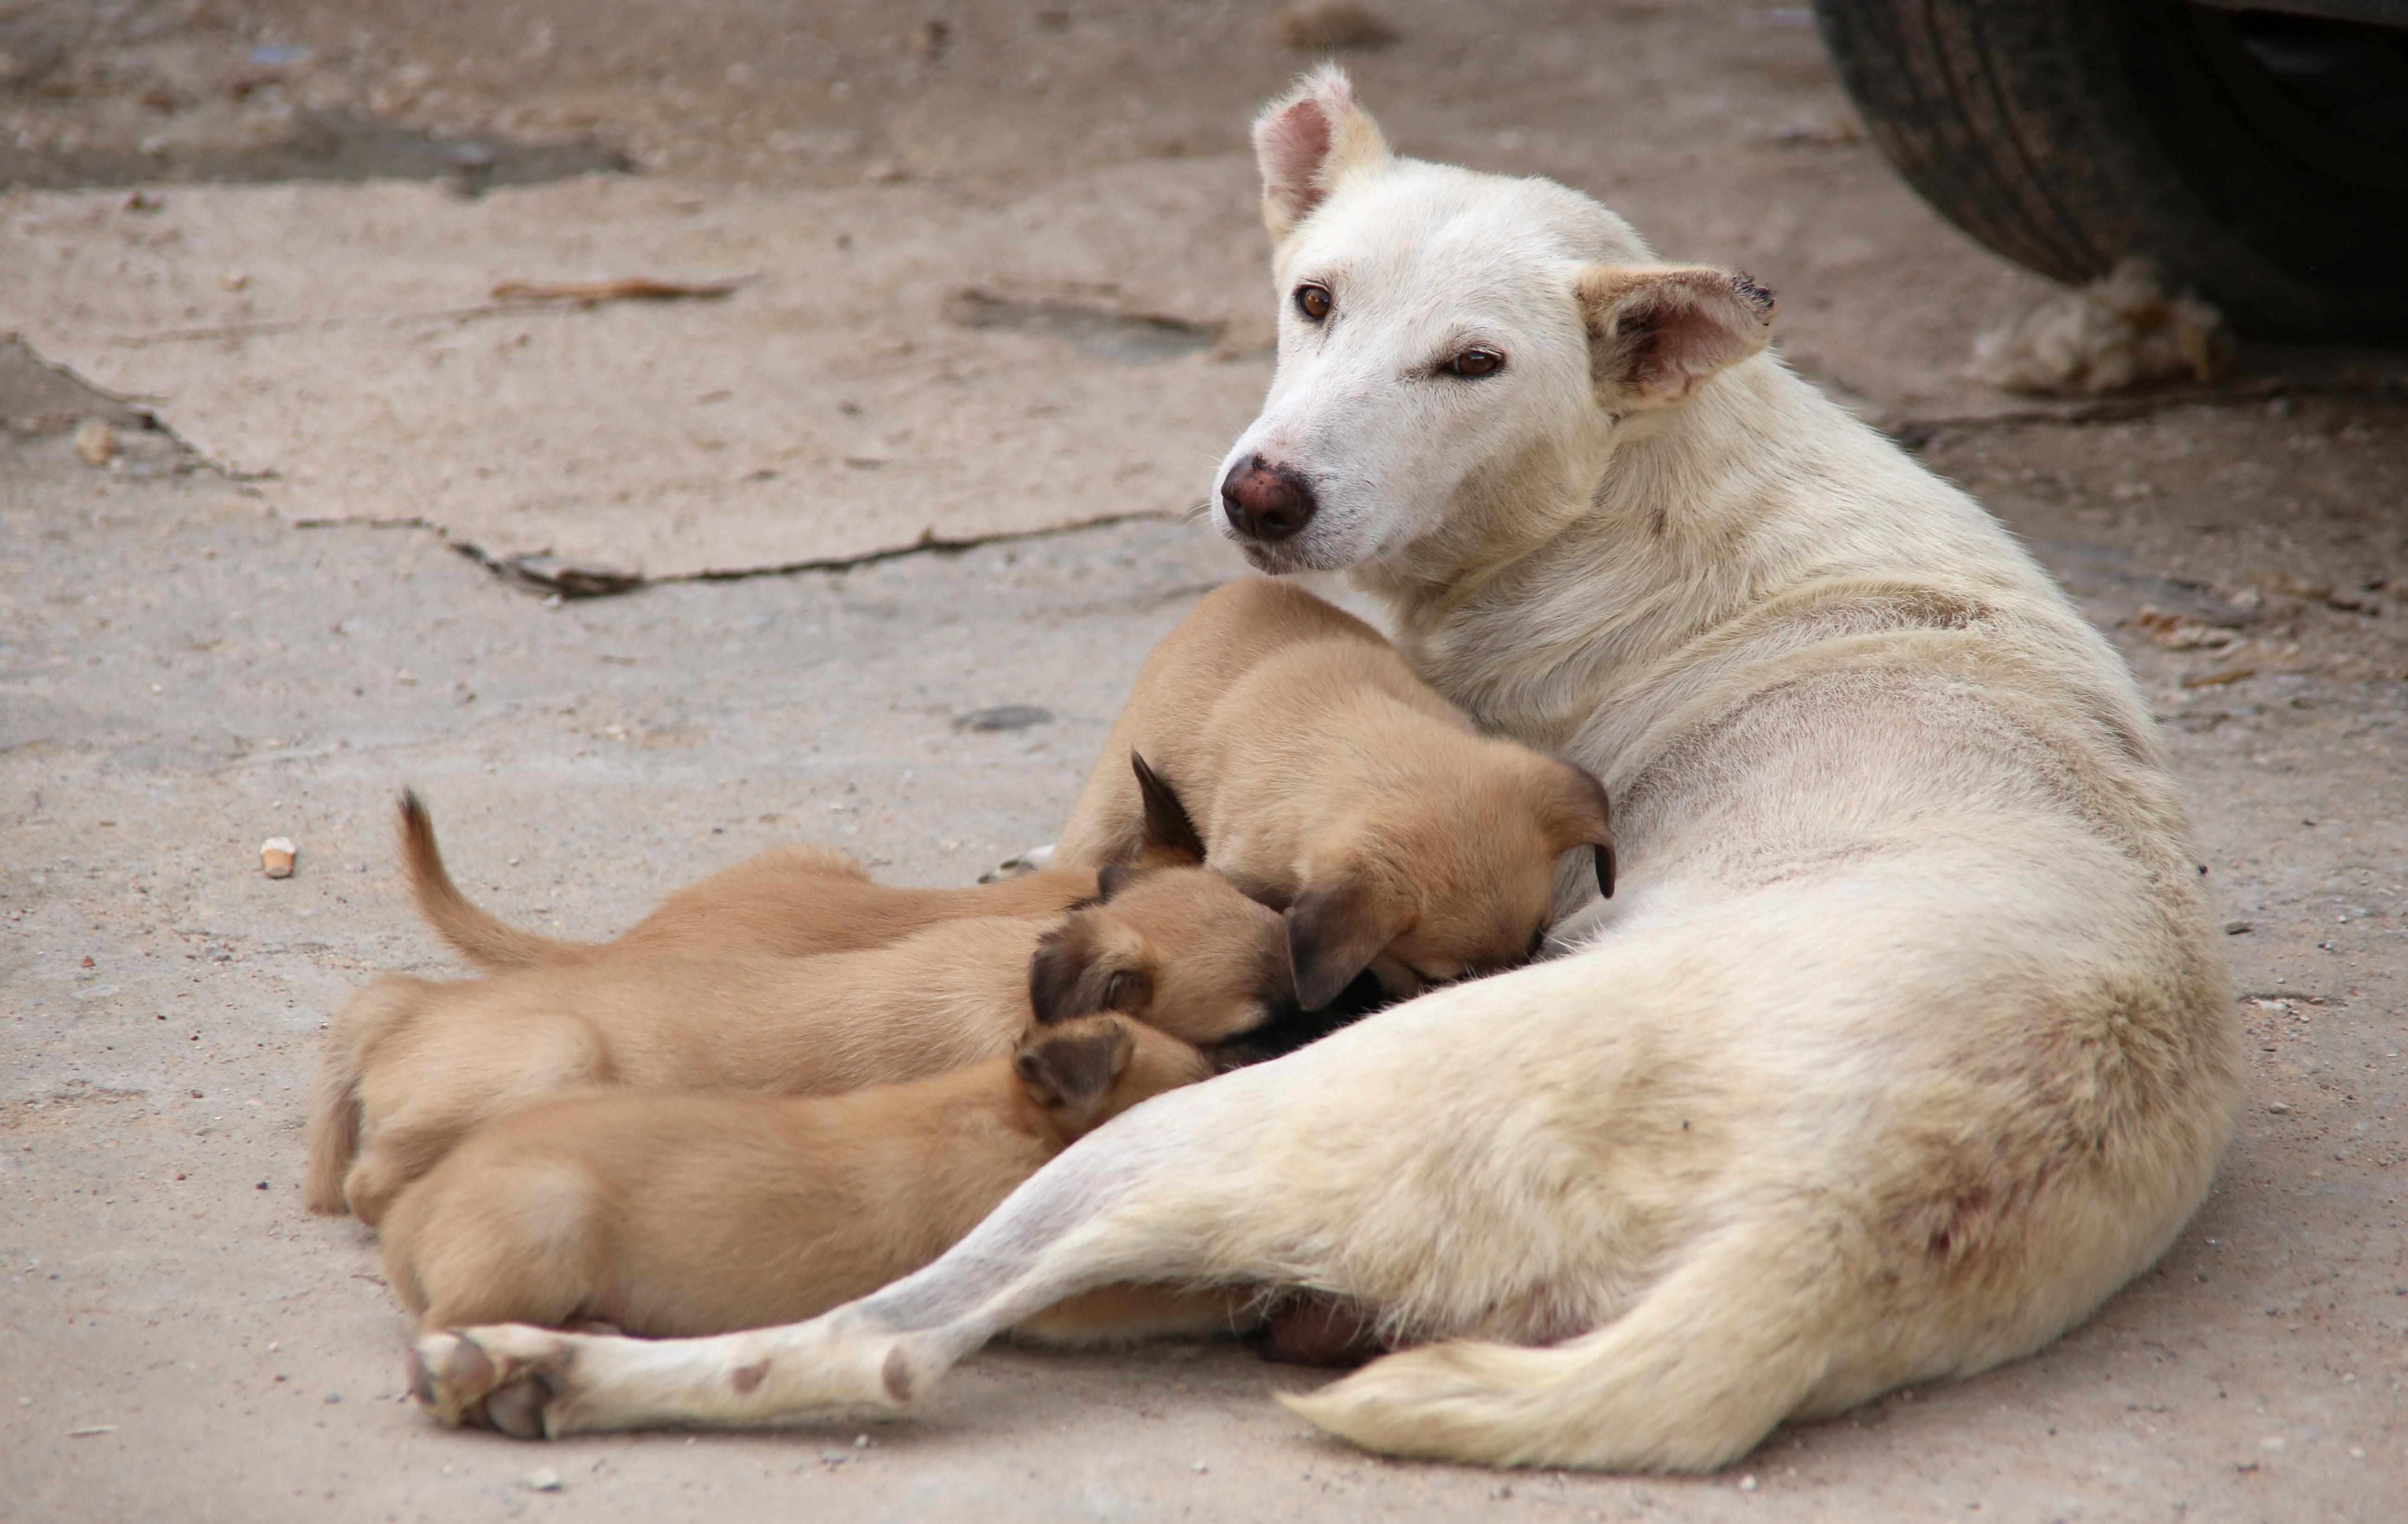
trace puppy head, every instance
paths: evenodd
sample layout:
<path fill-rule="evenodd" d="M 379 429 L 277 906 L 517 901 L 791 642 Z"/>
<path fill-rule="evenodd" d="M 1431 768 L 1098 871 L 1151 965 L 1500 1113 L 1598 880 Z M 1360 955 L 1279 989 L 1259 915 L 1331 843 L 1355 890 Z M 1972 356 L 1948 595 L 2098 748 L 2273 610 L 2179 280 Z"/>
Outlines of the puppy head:
<path fill-rule="evenodd" d="M 1099 897 L 1077 909 L 1041 940 L 1030 962 L 1030 999 L 1039 1023 L 1047 1026 L 1111 1011 L 1128 1015 L 1191 1043 L 1214 1043 L 1260 1027 L 1295 1002 L 1285 931 L 1280 915 L 1243 895 L 1220 875 L 1199 869 L 1106 868 L 1098 872 Z"/>
<path fill-rule="evenodd" d="M 1342 75 L 1324 70 L 1272 105 L 1254 128 L 1279 303 L 1278 367 L 1262 412 L 1235 442 L 1215 476 L 1225 532 L 1258 569 L 1278 572 L 1365 565 L 1400 555 L 1457 562 L 1552 529 L 1532 503 L 1585 504 L 1627 418 L 1679 406 L 1717 372 L 1764 348 L 1771 298 L 1742 276 L 1659 266 L 1627 223 L 1588 197 L 1553 182 L 1480 173 L 1393 156 Z"/>
<path fill-rule="evenodd" d="M 1035 1028 L 1023 1039 L 1014 1055 L 1014 1071 L 1025 1095 L 1068 1136 L 1075 1137 L 1154 1095 L 1209 1077 L 1213 1067 L 1195 1047 L 1153 1028 L 1111 1015 L 1079 1018 L 1052 1027 Z"/>
<path fill-rule="evenodd" d="M 1368 968 L 1393 995 L 1409 995 L 1430 985 L 1520 965 L 1536 956 L 1555 915 L 1555 861 L 1567 849 L 1593 851 L 1600 892 L 1612 894 L 1614 850 L 1602 784 L 1582 769 L 1504 742 L 1484 740 L 1479 745 L 1485 767 L 1465 769 L 1446 788 L 1418 790 L 1374 801 L 1318 853 L 1287 920 L 1298 1002 L 1309 1011 L 1326 1004 Z"/>

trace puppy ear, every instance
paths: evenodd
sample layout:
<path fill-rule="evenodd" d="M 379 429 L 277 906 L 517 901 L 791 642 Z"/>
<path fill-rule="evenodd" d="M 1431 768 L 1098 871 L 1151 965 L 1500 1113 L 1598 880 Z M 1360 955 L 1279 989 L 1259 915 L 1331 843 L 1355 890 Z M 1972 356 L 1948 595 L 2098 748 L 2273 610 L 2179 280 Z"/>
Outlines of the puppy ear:
<path fill-rule="evenodd" d="M 1546 812 L 1549 840 L 1557 853 L 1586 843 L 1594 848 L 1598 886 L 1602 896 L 1610 899 L 1614 891 L 1616 860 L 1608 796 L 1600 781 L 1583 768 L 1561 760 L 1555 764 L 1555 793 Z"/>
<path fill-rule="evenodd" d="M 1097 894 L 1087 904 L 1107 903 L 1147 872 L 1148 869 L 1137 865 L 1109 864 L 1096 870 Z"/>
<path fill-rule="evenodd" d="M 1109 944 L 1083 917 L 1077 916 L 1042 937 L 1030 960 L 1028 985 L 1031 1007 L 1039 1026 L 1050 1026 L 1111 1010 L 1141 1017 L 1152 1003 L 1154 981 L 1134 949 Z"/>
<path fill-rule="evenodd" d="M 1037 1036 L 1024 1044 L 1014 1056 L 1015 1073 L 1033 1099 L 1042 1105 L 1088 1105 L 1103 1096 L 1125 1066 L 1135 1043 L 1128 1026 L 1117 1020 L 1084 1024 L 1074 1031 Z"/>
<path fill-rule="evenodd" d="M 1775 308 L 1774 295 L 1744 276 L 1709 268 L 1637 268 L 1593 265 L 1581 271 L 1575 287 L 1590 337 L 1593 379 L 1601 400 L 1613 411 L 1631 411 L 1677 406 L 1719 371 L 1765 349 Z"/>
<path fill-rule="evenodd" d="M 1199 866 L 1206 860 L 1206 848 L 1185 807 L 1169 784 L 1153 769 L 1140 754 L 1132 750 L 1130 757 L 1142 799 L 1143 814 L 1142 828 L 1144 861 L 1168 867 L 1173 862 Z"/>
<path fill-rule="evenodd" d="M 1253 137 L 1263 184 L 1263 216 L 1274 242 L 1282 241 L 1325 200 L 1341 178 L 1358 169 L 1384 165 L 1392 156 L 1377 125 L 1355 101 L 1350 79 L 1333 65 L 1306 75 L 1289 93 L 1267 107 L 1254 123 Z"/>
<path fill-rule="evenodd" d="M 1329 1005 L 1412 922 L 1410 907 L 1384 899 L 1362 876 L 1351 873 L 1309 885 L 1285 913 L 1297 1004 L 1308 1013 Z"/>

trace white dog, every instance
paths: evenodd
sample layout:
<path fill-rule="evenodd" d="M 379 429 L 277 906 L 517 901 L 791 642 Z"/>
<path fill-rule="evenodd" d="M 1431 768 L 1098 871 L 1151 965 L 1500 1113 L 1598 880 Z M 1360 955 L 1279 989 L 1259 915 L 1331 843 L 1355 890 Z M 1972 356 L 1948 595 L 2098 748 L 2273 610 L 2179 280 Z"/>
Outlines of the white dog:
<path fill-rule="evenodd" d="M 1783 1419 L 1836 1413 L 1900 1384 L 1969 1373 L 2039 1349 L 2160 1255 L 2201 1199 L 2227 1135 L 2239 1080 L 2230 999 L 2200 863 L 2144 707 L 2115 654 L 1998 525 L 1764 353 L 1772 299 L 1741 275 L 1659 264 L 1622 221 L 1569 189 L 1396 158 L 1334 70 L 1270 108 L 1254 128 L 1283 308 L 1279 368 L 1265 410 L 1226 463 L 1229 530 L 1260 568 L 1343 568 L 1383 600 L 1415 667 L 1488 726 L 1596 770 L 1614 798 L 1625 888 L 1563 923 L 1553 960 L 1425 996 L 1284 1058 L 1152 1100 L 1070 1148 L 930 1268 L 810 1323 L 714 1339 L 651 1343 L 498 1327 L 428 1337 L 413 1358 L 418 1395 L 441 1418 L 550 1434 L 658 1424 L 756 1425 L 833 1405 L 906 1403 L 996 1332 L 1073 1293 L 1116 1281 L 1307 1287 L 1355 1301 L 1409 1347 L 1290 1405 L 1368 1448 L 1490 1463 L 1704 1470 L 1742 1456 Z"/>

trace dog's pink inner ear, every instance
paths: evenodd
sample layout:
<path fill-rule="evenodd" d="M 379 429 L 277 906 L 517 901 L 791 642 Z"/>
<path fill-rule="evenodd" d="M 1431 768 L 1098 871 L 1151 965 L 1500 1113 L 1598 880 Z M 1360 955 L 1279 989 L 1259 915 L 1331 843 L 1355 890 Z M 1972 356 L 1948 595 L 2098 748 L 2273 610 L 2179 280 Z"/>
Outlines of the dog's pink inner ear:
<path fill-rule="evenodd" d="M 1592 266 L 1580 279 L 1579 293 L 1590 332 L 1593 377 L 1608 405 L 1665 408 L 1685 400 L 1709 378 L 1766 348 L 1775 305 L 1771 294 L 1743 276 L 1707 268 L 1636 269 Z"/>
<path fill-rule="evenodd" d="M 1308 96 L 1266 118 L 1255 132 L 1258 163 L 1263 177 L 1267 215 L 1286 226 L 1308 216 L 1326 194 L 1326 187 L 1320 183 L 1320 170 L 1329 155 L 1333 135 L 1330 122 L 1317 100 Z"/>
<path fill-rule="evenodd" d="M 1377 125 L 1354 100 L 1352 85 L 1342 71 L 1327 65 L 1304 79 L 1291 94 L 1272 104 L 1257 120 L 1252 133 L 1264 185 L 1265 223 L 1275 239 L 1284 238 L 1293 227 L 1318 208 L 1344 174 L 1387 161 L 1388 150 Z"/>

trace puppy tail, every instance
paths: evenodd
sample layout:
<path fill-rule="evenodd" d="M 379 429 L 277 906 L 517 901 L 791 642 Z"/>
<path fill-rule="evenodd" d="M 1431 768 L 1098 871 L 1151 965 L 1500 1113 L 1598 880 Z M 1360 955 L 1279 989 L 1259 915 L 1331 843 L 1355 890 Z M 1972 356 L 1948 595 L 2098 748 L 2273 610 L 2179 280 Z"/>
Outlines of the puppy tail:
<path fill-rule="evenodd" d="M 423 981 L 400 976 L 382 979 L 355 994 L 336 1015 L 330 1027 L 313 1087 L 308 1129 L 308 1151 L 304 1200 L 309 1212 L 337 1216 L 350 1211 L 343 1182 L 358 1152 L 362 1117 L 358 1088 L 373 1053 L 388 1035 L 405 1026 L 417 1014 Z"/>
<path fill-rule="evenodd" d="M 1795 1235 L 1786 1248 L 1764 1244 L 1762 1225 L 1750 1225 L 1742 1243 L 1709 1244 L 1664 1278 L 1620 1319 L 1560 1345 L 1534 1348 L 1460 1339 L 1391 1355 L 1317 1392 L 1279 1396 L 1286 1406 L 1318 1426 L 1371 1451 L 1498 1466 L 1568 1466 L 1623 1471 L 1707 1472 L 1743 1457 L 1823 1385 L 1843 1333 L 1830 1325 L 1842 1316 L 1834 1287 L 1840 1266 L 1810 1251 L 1812 1237 Z"/>
<path fill-rule="evenodd" d="M 550 939 L 510 925 L 469 901 L 450 877 L 437 844 L 430 814 L 413 791 L 405 790 L 400 798 L 397 835 L 412 894 L 420 913 L 445 942 L 474 965 L 486 970 L 508 970 L 578 960 L 594 951 L 590 944 Z"/>

